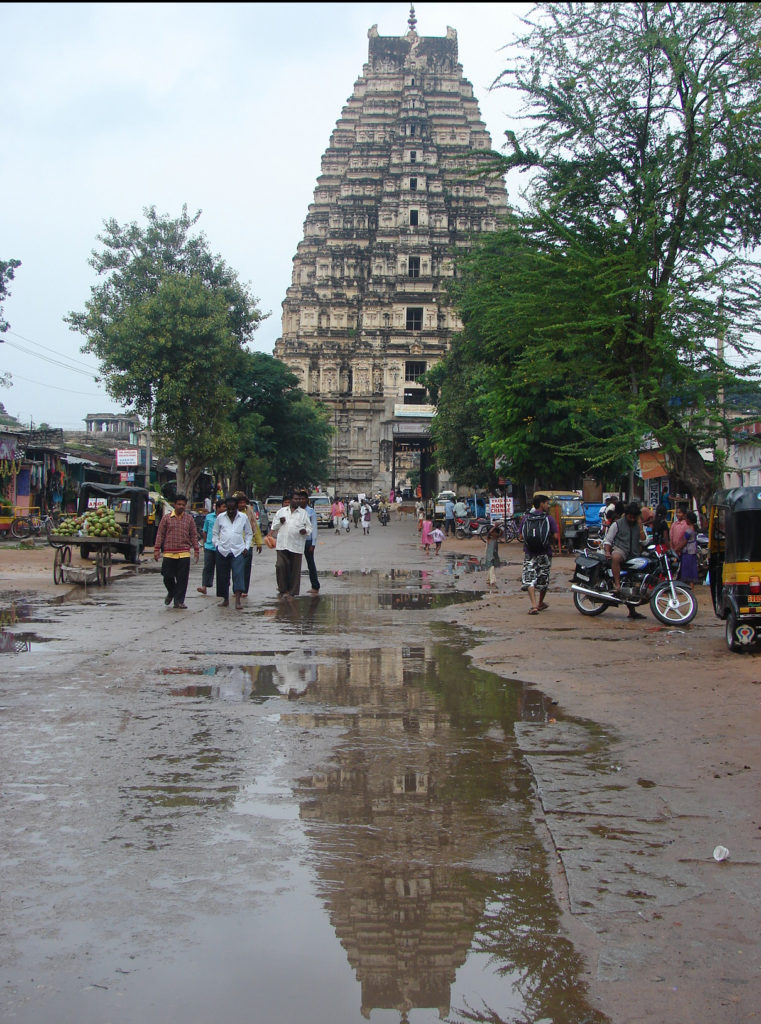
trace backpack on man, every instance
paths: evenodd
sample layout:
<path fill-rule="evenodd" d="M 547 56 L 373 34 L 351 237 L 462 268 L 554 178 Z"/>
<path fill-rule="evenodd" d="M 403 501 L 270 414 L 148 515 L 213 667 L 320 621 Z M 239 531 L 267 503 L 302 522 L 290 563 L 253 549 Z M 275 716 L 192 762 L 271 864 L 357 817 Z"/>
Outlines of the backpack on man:
<path fill-rule="evenodd" d="M 546 553 L 551 534 L 551 529 L 548 515 L 542 511 L 534 510 L 526 514 L 521 530 L 521 536 L 530 554 L 541 554 Z"/>

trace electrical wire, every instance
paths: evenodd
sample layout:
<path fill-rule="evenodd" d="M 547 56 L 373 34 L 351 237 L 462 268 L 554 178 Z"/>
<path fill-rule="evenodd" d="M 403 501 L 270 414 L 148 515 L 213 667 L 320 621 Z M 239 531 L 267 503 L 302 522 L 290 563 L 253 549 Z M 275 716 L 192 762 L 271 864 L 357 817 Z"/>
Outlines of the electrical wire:
<path fill-rule="evenodd" d="M 6 333 L 11 335 L 20 340 L 37 346 L 55 354 L 73 363 L 78 363 L 91 372 L 96 372 L 93 367 L 86 363 L 73 357 L 65 356 L 57 350 L 44 345 L 39 342 L 21 335 L 12 330 L 8 330 Z"/>
<path fill-rule="evenodd" d="M 5 340 L 6 344 L 26 354 L 42 360 L 72 372 L 78 373 L 91 379 L 96 381 L 96 375 L 92 370 L 87 371 L 52 358 L 24 347 L 16 342 Z"/>
<path fill-rule="evenodd" d="M 33 380 L 11 370 L 11 379 L 17 379 L 40 386 L 57 390 L 72 394 L 81 395 L 88 397 L 99 398 L 103 398 L 105 395 L 89 392 L 82 392 L 45 383 Z"/>

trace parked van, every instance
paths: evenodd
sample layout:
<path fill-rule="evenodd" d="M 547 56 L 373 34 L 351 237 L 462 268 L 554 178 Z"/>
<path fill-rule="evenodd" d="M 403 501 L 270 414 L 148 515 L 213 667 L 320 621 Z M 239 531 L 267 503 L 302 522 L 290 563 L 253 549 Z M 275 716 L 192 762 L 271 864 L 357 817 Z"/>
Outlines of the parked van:
<path fill-rule="evenodd" d="M 332 526 L 331 508 L 332 502 L 331 496 L 324 492 L 311 494 L 309 497 L 309 503 L 314 509 L 316 513 L 318 526 Z"/>
<path fill-rule="evenodd" d="M 269 495 L 264 503 L 264 507 L 270 518 L 283 506 L 283 495 Z"/>

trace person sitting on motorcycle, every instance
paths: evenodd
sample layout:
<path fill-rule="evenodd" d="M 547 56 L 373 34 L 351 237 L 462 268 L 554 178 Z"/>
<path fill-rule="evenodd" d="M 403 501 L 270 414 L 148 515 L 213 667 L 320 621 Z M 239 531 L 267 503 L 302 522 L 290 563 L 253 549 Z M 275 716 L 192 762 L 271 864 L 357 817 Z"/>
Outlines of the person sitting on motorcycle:
<path fill-rule="evenodd" d="M 642 524 L 640 506 L 636 501 L 625 506 L 623 517 L 615 520 L 606 533 L 604 540 L 604 550 L 606 557 L 610 560 L 614 583 L 613 593 L 620 598 L 621 592 L 620 573 L 621 567 L 626 561 L 639 555 L 641 551 L 641 545 L 647 541 L 646 533 Z M 629 618 L 644 618 L 632 606 L 628 605 Z"/>

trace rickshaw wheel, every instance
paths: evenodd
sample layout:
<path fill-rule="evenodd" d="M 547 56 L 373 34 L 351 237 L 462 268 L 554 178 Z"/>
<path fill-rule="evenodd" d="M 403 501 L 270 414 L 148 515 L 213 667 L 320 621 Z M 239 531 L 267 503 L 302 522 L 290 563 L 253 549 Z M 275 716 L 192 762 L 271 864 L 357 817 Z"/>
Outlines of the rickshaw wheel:
<path fill-rule="evenodd" d="M 739 643 L 735 636 L 735 631 L 737 627 L 737 618 L 734 612 L 730 611 L 725 622 L 725 637 L 727 646 L 729 650 L 735 653 L 742 653 L 746 650 L 745 646 Z"/>

